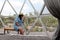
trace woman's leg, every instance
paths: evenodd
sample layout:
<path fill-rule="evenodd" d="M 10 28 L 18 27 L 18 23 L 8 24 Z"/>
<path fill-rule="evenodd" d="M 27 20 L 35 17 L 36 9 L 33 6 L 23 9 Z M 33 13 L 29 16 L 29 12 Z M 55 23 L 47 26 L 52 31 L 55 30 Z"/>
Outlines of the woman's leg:
<path fill-rule="evenodd" d="M 24 35 L 24 31 L 23 28 L 19 28 L 19 31 L 21 35 Z"/>

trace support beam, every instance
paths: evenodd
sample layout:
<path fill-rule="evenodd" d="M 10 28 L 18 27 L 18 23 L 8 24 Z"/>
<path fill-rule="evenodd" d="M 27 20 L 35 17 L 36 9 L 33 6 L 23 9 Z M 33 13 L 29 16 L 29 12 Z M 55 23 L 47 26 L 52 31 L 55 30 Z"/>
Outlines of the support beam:
<path fill-rule="evenodd" d="M 5 25 L 1 17 L 1 14 L 3 9 L 6 2 L 6 0 L 5 0 L 1 9 L 0 14 L 0 20 L 3 26 Z"/>
<path fill-rule="evenodd" d="M 44 4 L 42 9 L 40 13 L 41 16 L 42 14 L 42 13 L 45 7 L 45 4 Z"/>
<path fill-rule="evenodd" d="M 37 17 L 30 30 L 29 29 L 27 35 L 31 32 L 29 31 L 32 30 L 35 26 L 35 25 L 38 20 L 39 19 L 43 27 L 43 29 L 48 37 L 50 38 L 47 32 L 46 27 L 42 21 L 41 18 L 41 16 L 45 7 L 45 4 L 44 4 L 39 16 Z"/>
<path fill-rule="evenodd" d="M 18 15 L 18 14 L 15 10 L 14 8 L 8 0 L 7 1 L 15 13 Z"/>
<path fill-rule="evenodd" d="M 25 0 L 23 4 L 21 9 L 20 10 L 19 15 L 21 13 L 24 6 L 26 2 L 26 0 Z"/>
<path fill-rule="evenodd" d="M 38 15 L 37 11 L 33 5 L 30 0 L 28 0 L 34 10 L 34 12 L 38 17 Z"/>
<path fill-rule="evenodd" d="M 44 24 L 41 19 L 41 16 L 39 18 L 39 19 L 42 25 L 43 29 L 47 35 L 49 38 L 49 36 L 46 29 L 48 28 L 44 25 Z M 42 14 L 42 13 L 45 7 L 45 4 L 44 4 L 42 9 L 40 13 L 40 15 L 43 15 Z"/>
<path fill-rule="evenodd" d="M 30 30 L 28 30 L 27 36 L 34 27 L 40 16 L 41 15 L 37 16 L 37 17 Z M 42 14 L 42 13 L 44 9 L 44 5 L 43 7 L 40 14 Z"/>
<path fill-rule="evenodd" d="M 30 0 L 28 0 L 35 12 L 36 12 L 36 10 L 34 6 L 33 5 Z"/>
<path fill-rule="evenodd" d="M 6 2 L 6 0 L 5 0 L 1 9 L 0 14 L 1 14 L 3 9 Z"/>

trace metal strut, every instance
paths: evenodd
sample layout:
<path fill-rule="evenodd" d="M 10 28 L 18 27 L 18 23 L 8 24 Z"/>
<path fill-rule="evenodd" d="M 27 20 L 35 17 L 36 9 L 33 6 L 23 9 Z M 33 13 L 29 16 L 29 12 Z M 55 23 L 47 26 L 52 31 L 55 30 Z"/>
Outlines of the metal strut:
<path fill-rule="evenodd" d="M 23 4 L 21 9 L 20 10 L 19 14 L 20 14 L 25 4 L 26 0 L 25 0 Z"/>
<path fill-rule="evenodd" d="M 15 13 L 18 15 L 18 14 L 15 10 L 14 8 L 8 0 L 7 1 Z"/>
<path fill-rule="evenodd" d="M 3 9 L 6 2 L 6 0 L 5 0 L 1 9 L 0 14 L 0 20 L 3 26 L 5 25 L 1 17 L 1 14 Z"/>
<path fill-rule="evenodd" d="M 29 34 L 31 29 L 33 29 L 33 28 L 38 20 L 38 19 L 40 16 L 41 15 L 37 16 L 37 17 L 30 30 L 28 30 L 27 36 Z M 42 14 L 42 13 L 44 9 L 44 5 L 43 7 L 40 14 Z"/>

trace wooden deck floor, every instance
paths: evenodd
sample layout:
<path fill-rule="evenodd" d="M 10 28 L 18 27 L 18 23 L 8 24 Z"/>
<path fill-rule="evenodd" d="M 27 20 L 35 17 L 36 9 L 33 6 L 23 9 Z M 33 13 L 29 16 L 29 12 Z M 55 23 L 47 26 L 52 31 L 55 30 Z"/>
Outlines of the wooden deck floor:
<path fill-rule="evenodd" d="M 14 35 L 0 35 L 0 40 L 51 40 L 51 39 L 45 36 L 26 36 Z"/>

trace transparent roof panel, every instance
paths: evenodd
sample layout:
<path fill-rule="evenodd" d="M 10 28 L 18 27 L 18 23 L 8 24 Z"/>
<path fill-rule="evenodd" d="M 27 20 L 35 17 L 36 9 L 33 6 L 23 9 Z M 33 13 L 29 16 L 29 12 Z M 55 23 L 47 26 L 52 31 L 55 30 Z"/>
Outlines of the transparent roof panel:
<path fill-rule="evenodd" d="M 46 6 L 45 6 L 44 10 L 42 14 L 50 14 L 50 13 Z"/>
<path fill-rule="evenodd" d="M 0 0 L 0 11 L 2 7 L 2 6 L 4 2 L 4 0 Z"/>
<path fill-rule="evenodd" d="M 43 0 L 31 0 L 31 1 L 33 5 L 37 11 L 40 11 L 44 3 Z"/>
<path fill-rule="evenodd" d="M 34 10 L 28 0 L 27 0 L 22 10 L 23 13 L 28 14 L 34 12 Z"/>
<path fill-rule="evenodd" d="M 32 29 L 34 31 L 42 32 L 42 31 L 48 31 L 48 30 L 46 30 L 46 28 L 48 29 L 47 27 L 54 27 L 57 26 L 57 24 L 58 23 L 57 20 L 53 16 L 50 15 L 50 16 L 49 15 L 47 16 L 45 15 L 46 16 L 42 15 L 42 17 L 35 16 L 36 14 L 33 13 L 40 13 L 43 7 L 44 4 L 43 0 L 26 0 L 26 3 L 25 0 L 9 0 L 10 3 L 18 14 L 21 12 L 21 13 L 23 13 L 30 16 L 24 20 L 25 21 L 25 25 L 28 25 L 26 27 L 29 25 L 29 26 L 32 26 Z M 3 18 L 2 19 L 0 19 L 1 22 L 3 24 L 5 23 L 5 24 L 13 23 L 14 22 L 14 18 L 12 16 L 14 15 L 14 16 L 17 16 L 15 15 L 16 14 L 6 0 L 6 1 L 5 5 L 2 11 L 1 15 L 3 15 L 3 16 L 11 16 L 11 17 L 8 17 L 9 20 L 7 20 Z M 42 14 L 49 14 L 50 13 L 46 7 L 44 8 L 44 10 Z M 3 3 L 5 0 L 0 0 L 0 12 L 2 7 Z M 23 3 L 25 4 L 23 5 Z M 4 20 L 6 21 L 4 22 Z M 42 29 L 44 29 L 42 30 Z M 32 31 L 30 30 L 30 31 Z M 29 33 L 31 33 L 29 32 Z M 25 3 L 24 2 L 25 2 Z M 2 21 L 1 20 L 2 20 Z M 4 22 L 4 23 L 3 23 Z M 45 26 L 45 27 L 44 27 Z M 42 27 L 42 28 L 41 28 Z M 36 29 L 36 30 L 35 29 Z M 38 29 L 38 30 L 37 30 Z"/>
<path fill-rule="evenodd" d="M 25 0 L 9 0 L 9 1 L 16 11 L 19 14 L 20 11 L 21 9 L 21 8 L 24 9 L 21 11 L 22 13 L 27 14 L 31 13 L 34 14 L 34 9 L 33 8 L 34 7 L 36 9 L 37 12 L 40 12 L 43 6 L 44 3 L 43 0 L 30 0 L 31 1 L 31 3 L 29 2 L 29 0 L 26 0 L 26 2 L 23 8 L 22 8 L 22 6 Z M 8 3 L 5 4 L 6 5 L 6 7 L 4 7 L 4 10 L 3 12 L 2 15 L 5 15 L 6 16 L 7 13 L 8 16 L 9 16 L 9 14 L 8 13 L 12 13 L 12 14 L 10 14 L 10 15 L 16 14 L 14 12 L 12 12 L 12 10 L 9 9 L 10 7 Z M 0 10 L 1 10 L 3 3 L 5 0 L 0 0 Z M 6 10 L 9 10 L 8 12 L 6 12 Z M 6 12 L 6 14 L 4 14 L 4 11 Z M 31 5 L 31 4 L 33 4 Z M 33 5 L 33 7 L 32 6 Z"/>
<path fill-rule="evenodd" d="M 2 12 L 1 15 L 6 16 L 13 16 L 15 13 L 12 9 L 10 5 L 9 5 L 7 1 L 5 4 Z M 7 7 L 7 5 L 8 5 L 8 6 Z"/>
<path fill-rule="evenodd" d="M 9 0 L 9 1 L 14 8 L 17 12 L 19 14 L 20 9 L 21 9 L 24 2 L 24 0 Z"/>

